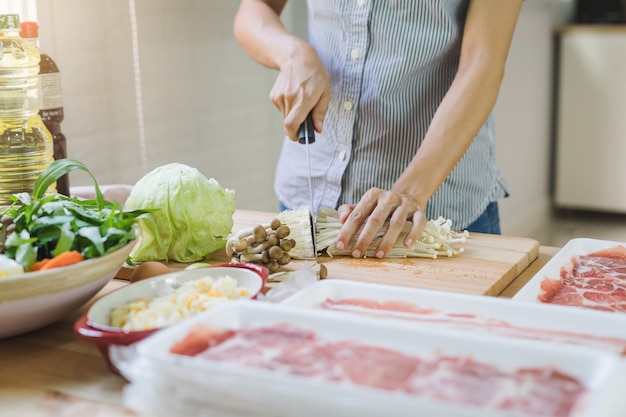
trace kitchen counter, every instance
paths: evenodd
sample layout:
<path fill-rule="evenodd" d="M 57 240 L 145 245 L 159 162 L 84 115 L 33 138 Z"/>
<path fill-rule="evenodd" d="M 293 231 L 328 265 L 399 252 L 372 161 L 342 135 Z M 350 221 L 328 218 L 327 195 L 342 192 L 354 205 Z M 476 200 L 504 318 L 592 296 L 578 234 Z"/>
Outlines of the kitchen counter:
<path fill-rule="evenodd" d="M 34 332 L 0 341 L 0 417 L 26 416 L 31 417 L 76 416 L 108 417 L 135 416 L 133 412 L 123 406 L 122 391 L 126 382 L 123 378 L 110 372 L 95 346 L 80 340 L 73 334 L 73 325 L 89 303 L 81 309 L 56 323 Z M 497 295 L 501 297 L 511 297 L 559 250 L 555 247 L 539 247 L 538 252 L 519 273 L 513 268 L 515 276 Z M 124 285 L 128 285 L 128 280 L 118 278 L 113 280 L 93 298 L 95 299 Z M 255 218 L 249 222 L 254 222 L 258 219 L 249 212 L 239 212 L 234 230 L 243 227 L 246 219 Z M 511 237 L 489 236 L 489 241 L 495 244 L 511 242 Z M 484 248 L 469 255 L 470 259 L 488 251 Z"/>

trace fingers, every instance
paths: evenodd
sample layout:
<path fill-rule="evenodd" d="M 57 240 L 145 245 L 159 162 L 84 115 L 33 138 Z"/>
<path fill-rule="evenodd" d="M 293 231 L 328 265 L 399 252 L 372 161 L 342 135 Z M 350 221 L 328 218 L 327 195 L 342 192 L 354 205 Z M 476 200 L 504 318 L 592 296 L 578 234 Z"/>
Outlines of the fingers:
<path fill-rule="evenodd" d="M 341 206 L 337 209 L 339 217 L 341 223 L 344 223 L 350 214 L 354 209 L 357 206 L 354 204 L 345 204 Z"/>
<path fill-rule="evenodd" d="M 384 227 L 388 216 L 385 214 L 385 210 L 380 206 L 378 206 L 367 219 L 360 233 L 359 233 L 353 249 L 351 253 L 353 257 L 358 258 L 366 254 L 367 251 L 370 246 L 379 233 L 385 233 L 386 236 L 393 234 L 389 229 L 386 233 Z M 379 245 L 376 249 L 375 256 L 379 258 L 384 258 L 385 254 Z"/>
<path fill-rule="evenodd" d="M 424 212 L 418 207 L 418 209 L 413 215 L 412 222 L 412 226 L 409 232 L 405 237 L 403 242 L 405 246 L 409 247 L 417 241 L 421 236 L 424 230 L 427 223 L 427 220 Z"/>
<path fill-rule="evenodd" d="M 288 94 L 281 90 L 282 87 L 275 84 L 270 94 L 270 99 L 279 110 L 283 116 L 284 120 L 284 130 L 286 135 L 293 141 L 297 140 L 297 134 L 300 126 L 306 118 L 311 111 L 315 128 L 318 133 L 322 132 L 324 116 L 328 107 L 329 101 L 327 94 L 322 94 L 319 99 L 312 93 L 306 93 L 303 88 L 296 94 Z"/>
<path fill-rule="evenodd" d="M 311 111 L 315 128 L 318 133 L 322 132 L 324 117 L 330 101 L 330 80 L 327 72 L 313 48 L 304 46 L 298 52 L 297 59 L 290 61 L 290 65 L 281 68 L 277 78 L 270 92 L 270 100 L 276 106 L 283 116 L 285 133 L 291 140 L 296 141 L 299 128 Z"/>
<path fill-rule="evenodd" d="M 364 255 L 367 249 L 376 236 L 378 232 L 384 225 L 389 213 L 388 211 L 389 207 L 379 203 L 379 199 L 384 197 L 385 191 L 377 188 L 372 188 L 364 195 L 359 203 L 353 207 L 351 211 L 344 221 L 337 240 L 336 245 L 339 250 L 344 250 L 356 235 L 356 241 L 352 249 L 352 256 L 358 258 Z M 347 215 L 344 211 L 343 216 Z"/>
<path fill-rule="evenodd" d="M 317 104 L 312 111 L 312 116 L 316 132 L 322 133 L 323 127 L 324 118 L 330 102 L 330 89 L 326 88 L 323 92 Z"/>
<path fill-rule="evenodd" d="M 340 250 L 346 249 L 354 236 L 360 236 L 363 232 L 361 229 L 367 220 L 368 218 L 368 213 L 359 208 L 357 204 L 346 218 L 340 230 L 335 246 Z M 357 247 L 358 241 L 352 249 L 352 255 L 357 258 L 363 255 L 362 243 Z"/>
<path fill-rule="evenodd" d="M 323 83 L 318 85 L 314 85 L 312 88 L 323 88 L 321 95 L 318 97 L 316 93 L 306 93 L 303 88 L 293 103 L 285 99 L 285 108 L 290 109 L 287 115 L 284 115 L 284 126 L 286 135 L 293 141 L 297 140 L 298 131 L 301 125 L 305 120 L 310 111 L 312 115 L 314 127 L 318 133 L 322 133 L 323 122 L 330 100 L 329 86 Z"/>
<path fill-rule="evenodd" d="M 407 200 L 403 200 L 402 204 L 395 209 L 388 223 L 388 227 L 375 251 L 375 256 L 378 258 L 382 258 L 386 256 L 396 243 L 400 235 L 405 228 L 407 223 L 407 219 L 411 217 L 412 212 L 415 210 L 415 206 Z"/>
<path fill-rule="evenodd" d="M 407 220 L 412 223 L 403 242 L 408 247 L 421 237 L 426 223 L 425 215 L 418 205 L 404 195 L 394 192 L 374 188 L 367 192 L 357 205 L 344 205 L 338 208 L 338 213 L 343 224 L 335 245 L 340 250 L 345 250 L 350 242 L 355 240 L 351 252 L 352 256 L 356 258 L 364 256 L 372 245 L 376 245 L 374 255 L 379 258 L 385 257 L 397 242 L 399 237 L 407 228 Z"/>
<path fill-rule="evenodd" d="M 304 101 L 301 101 L 294 105 L 291 110 L 287 115 L 284 120 L 284 126 L 285 134 L 293 141 L 297 141 L 298 132 L 301 125 L 304 123 L 309 111 L 310 101 L 312 100 L 308 100 Z"/>

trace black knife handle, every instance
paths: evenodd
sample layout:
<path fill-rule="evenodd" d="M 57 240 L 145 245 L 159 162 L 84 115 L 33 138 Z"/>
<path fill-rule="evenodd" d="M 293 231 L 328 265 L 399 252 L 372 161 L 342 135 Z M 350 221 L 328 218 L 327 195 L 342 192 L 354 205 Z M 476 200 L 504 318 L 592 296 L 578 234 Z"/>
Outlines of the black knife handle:
<path fill-rule="evenodd" d="M 298 142 L 301 144 L 307 144 L 307 143 L 311 144 L 315 142 L 315 132 L 311 113 L 310 112 L 304 122 L 300 126 L 298 132 Z M 305 127 L 306 125 L 306 130 L 308 134 L 308 142 L 305 133 Z"/>

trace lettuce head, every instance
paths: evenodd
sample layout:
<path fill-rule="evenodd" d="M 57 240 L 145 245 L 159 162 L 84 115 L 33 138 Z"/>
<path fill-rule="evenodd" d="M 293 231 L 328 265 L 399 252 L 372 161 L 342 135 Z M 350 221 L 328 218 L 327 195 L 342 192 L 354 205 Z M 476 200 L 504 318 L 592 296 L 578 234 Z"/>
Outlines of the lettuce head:
<path fill-rule="evenodd" d="M 131 260 L 136 262 L 153 261 L 176 261 L 186 263 L 207 259 L 214 252 L 225 247 L 227 237 L 232 231 L 235 206 L 234 190 L 223 189 L 215 179 L 206 177 L 195 168 L 179 163 L 171 163 L 157 168 L 147 174 L 135 184 L 125 204 L 125 209 L 131 210 L 140 209 L 152 211 L 152 219 L 139 219 L 138 224 L 140 236 L 139 242 L 131 254 Z"/>

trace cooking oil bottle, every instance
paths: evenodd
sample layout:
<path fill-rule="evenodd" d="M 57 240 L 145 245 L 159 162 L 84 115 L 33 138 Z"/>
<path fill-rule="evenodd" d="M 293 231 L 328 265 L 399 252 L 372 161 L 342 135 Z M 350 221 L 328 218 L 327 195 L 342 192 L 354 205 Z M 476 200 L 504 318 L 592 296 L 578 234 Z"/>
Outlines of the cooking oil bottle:
<path fill-rule="evenodd" d="M 32 193 L 35 181 L 43 170 L 53 161 L 53 138 L 40 117 L 38 100 L 39 90 L 39 70 L 40 54 L 36 47 L 27 43 L 19 36 L 20 28 L 19 15 L 15 14 L 0 15 L 0 207 L 11 205 L 11 194 L 24 192 Z M 57 191 L 52 185 L 48 192 Z"/>
<path fill-rule="evenodd" d="M 46 127 L 52 133 L 54 149 L 54 160 L 67 158 L 67 145 L 65 135 L 62 133 L 60 125 L 64 118 L 63 99 L 62 93 L 61 76 L 58 66 L 53 59 L 39 48 L 39 37 L 38 33 L 39 25 L 33 21 L 21 22 L 21 30 L 20 34 L 21 38 L 33 45 L 39 50 L 41 59 L 39 64 L 40 68 L 39 77 L 39 113 Z M 57 191 L 61 194 L 69 196 L 69 173 L 59 178 L 56 185 Z"/>

